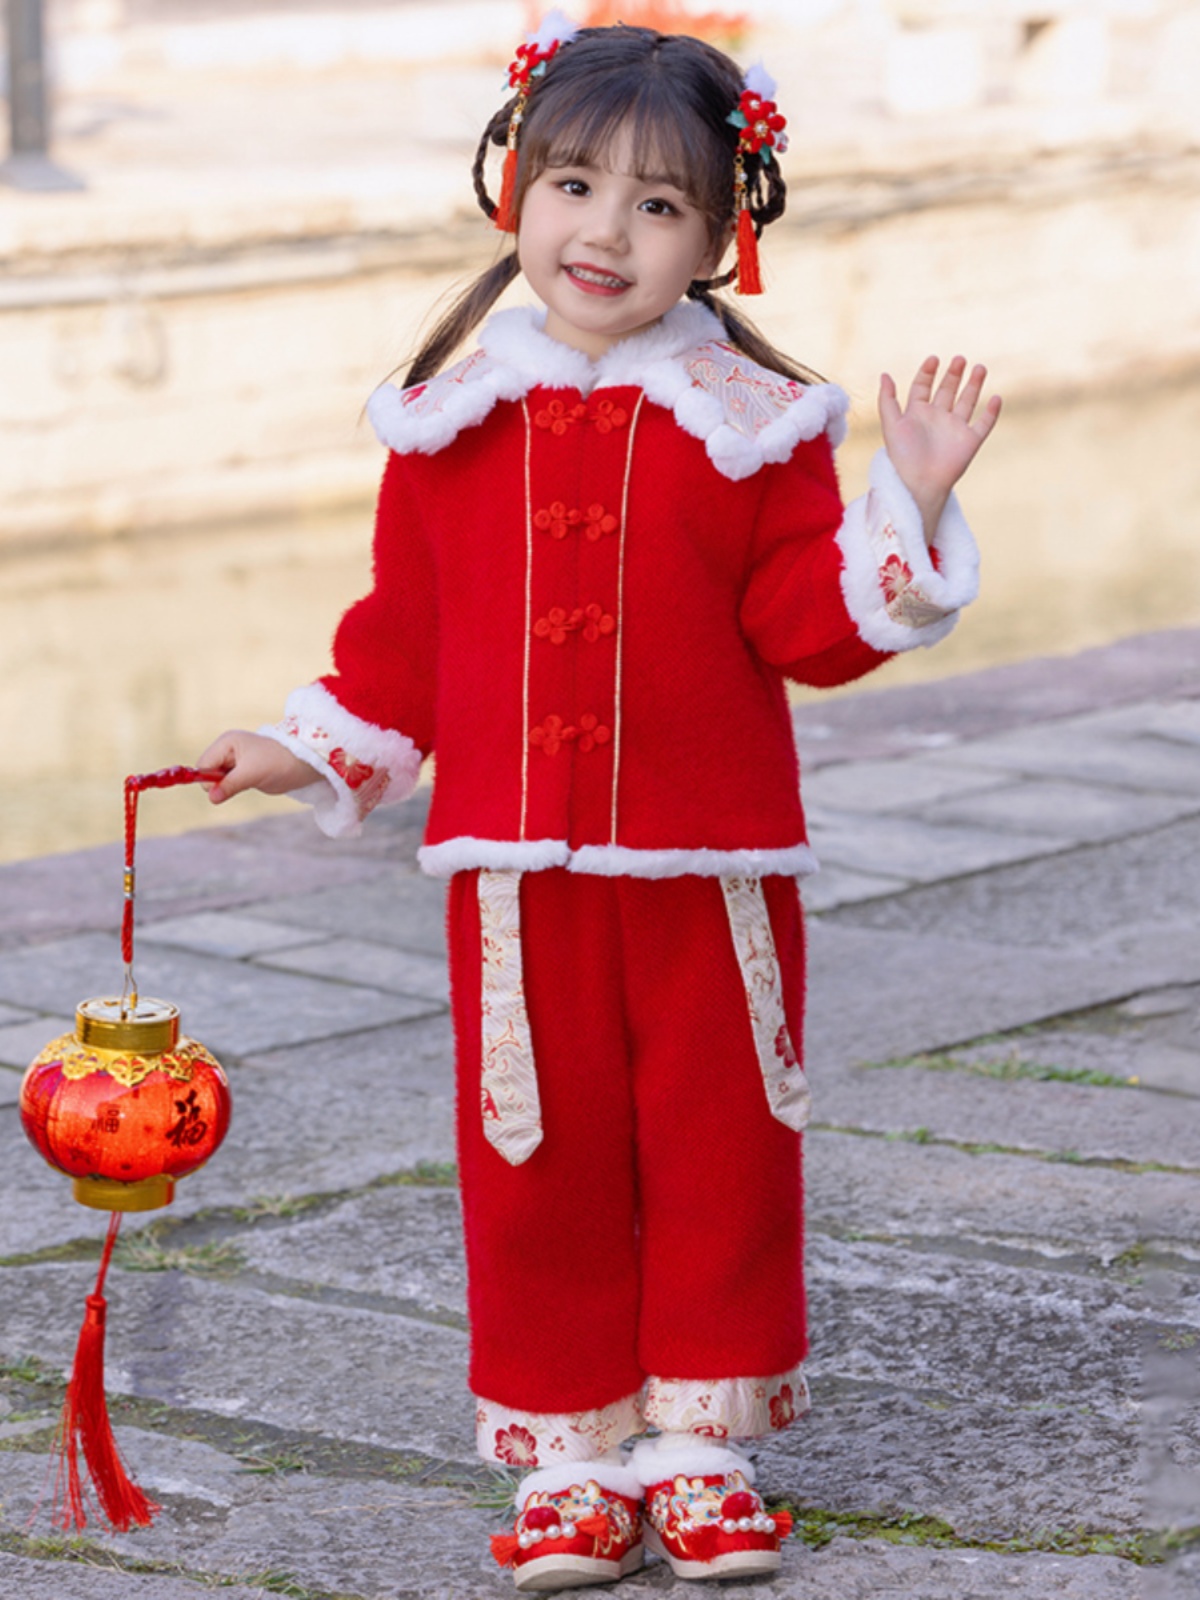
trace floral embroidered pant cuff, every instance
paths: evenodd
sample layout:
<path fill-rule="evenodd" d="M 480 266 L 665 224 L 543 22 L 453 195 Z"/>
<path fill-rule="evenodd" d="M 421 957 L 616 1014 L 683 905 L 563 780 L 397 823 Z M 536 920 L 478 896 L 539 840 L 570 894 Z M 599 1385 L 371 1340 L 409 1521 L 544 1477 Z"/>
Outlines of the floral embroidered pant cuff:
<path fill-rule="evenodd" d="M 801 1135 L 771 1112 L 770 1094 L 795 1103 L 802 1080 L 790 1042 L 802 1037 L 803 935 L 796 883 L 788 877 L 750 881 L 743 917 L 727 884 L 716 878 L 607 878 L 553 869 L 513 878 L 520 912 L 503 927 L 489 902 L 495 874 L 461 873 L 451 880 L 448 919 L 458 1063 L 459 1151 L 472 1337 L 471 1373 L 481 1454 L 527 1468 L 596 1457 L 647 1426 L 719 1438 L 756 1436 L 787 1424 L 805 1408 Z M 485 1083 L 485 1052 L 495 1055 L 494 1022 L 518 1056 L 527 1044 L 535 1057 L 539 1137 L 516 1165 L 487 1134 L 497 1098 Z M 503 994 L 504 962 L 515 963 L 517 993 Z M 778 1010 L 787 1027 L 763 1028 Z"/>

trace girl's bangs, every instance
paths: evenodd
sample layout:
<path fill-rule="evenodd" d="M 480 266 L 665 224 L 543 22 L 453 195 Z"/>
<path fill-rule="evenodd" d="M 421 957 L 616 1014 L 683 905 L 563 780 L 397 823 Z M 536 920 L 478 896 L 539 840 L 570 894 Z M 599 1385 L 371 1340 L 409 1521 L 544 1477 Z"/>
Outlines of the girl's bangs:
<path fill-rule="evenodd" d="M 609 167 L 615 150 L 632 153 L 634 175 L 642 181 L 655 180 L 670 183 L 702 211 L 712 210 L 714 166 L 723 152 L 715 149 L 712 131 L 661 78 L 641 84 L 630 101 L 627 86 L 602 80 L 572 97 L 570 105 L 549 106 L 530 133 L 531 179 L 548 167 Z"/>

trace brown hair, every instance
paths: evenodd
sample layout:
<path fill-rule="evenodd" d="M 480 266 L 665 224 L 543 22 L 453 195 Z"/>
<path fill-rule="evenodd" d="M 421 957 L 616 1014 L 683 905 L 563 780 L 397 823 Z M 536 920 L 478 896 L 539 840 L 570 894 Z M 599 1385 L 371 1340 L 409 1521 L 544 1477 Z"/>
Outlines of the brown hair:
<path fill-rule="evenodd" d="M 597 165 L 619 135 L 625 135 L 640 164 L 637 176 L 665 172 L 707 219 L 714 245 L 726 235 L 734 219 L 734 159 L 739 133 L 727 120 L 744 88 L 741 71 L 721 50 L 690 36 L 619 25 L 584 29 L 558 51 L 531 92 L 521 128 L 515 202 L 517 214 L 529 185 L 549 166 Z M 431 377 L 478 325 L 520 270 L 516 252 L 508 253 L 466 287 L 439 321 L 403 378 L 406 387 Z M 762 365 L 805 383 L 817 376 L 776 350 L 746 317 L 712 292 L 731 283 L 734 271 L 716 279 L 692 282 L 686 294 L 718 314 L 730 343 Z M 777 161 L 745 156 L 747 191 L 756 234 L 783 214 L 787 189 Z M 485 214 L 493 218 L 497 208 L 487 191 L 484 170 L 490 146 L 505 146 L 514 99 L 494 114 L 480 141 L 473 167 L 474 191 Z"/>

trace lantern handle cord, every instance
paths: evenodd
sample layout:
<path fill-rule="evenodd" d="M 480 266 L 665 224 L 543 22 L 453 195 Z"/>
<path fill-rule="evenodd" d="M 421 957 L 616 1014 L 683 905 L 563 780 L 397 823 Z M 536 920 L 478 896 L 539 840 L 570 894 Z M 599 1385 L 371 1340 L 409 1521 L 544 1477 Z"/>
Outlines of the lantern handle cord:
<path fill-rule="evenodd" d="M 134 910 L 136 877 L 135 862 L 138 798 L 143 790 L 168 788 L 191 783 L 217 783 L 224 774 L 220 772 L 181 766 L 176 766 L 147 774 L 127 776 L 124 782 L 124 831 L 125 853 L 123 882 L 124 900 L 121 929 L 121 946 L 124 965 L 124 981 L 120 1005 L 120 1016 L 123 1021 L 136 1012 L 138 1003 L 138 989 L 133 967 L 134 951 Z"/>

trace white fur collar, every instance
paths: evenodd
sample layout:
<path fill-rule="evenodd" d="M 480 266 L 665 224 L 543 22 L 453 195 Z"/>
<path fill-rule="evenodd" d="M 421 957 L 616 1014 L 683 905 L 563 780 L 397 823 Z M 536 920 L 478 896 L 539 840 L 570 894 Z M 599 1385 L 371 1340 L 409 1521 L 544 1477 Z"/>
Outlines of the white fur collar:
<path fill-rule="evenodd" d="M 836 447 L 845 435 L 846 394 L 833 384 L 803 386 L 755 364 L 727 343 L 720 320 L 704 306 L 684 301 L 644 333 L 617 342 L 597 362 L 544 334 L 545 313 L 528 307 L 496 313 L 485 325 L 477 351 L 428 382 L 403 391 L 385 384 L 368 401 L 368 412 L 380 441 L 398 453 L 435 453 L 450 444 L 462 429 L 481 424 L 499 400 L 516 401 L 536 386 L 572 389 L 586 395 L 606 387 L 639 386 L 650 401 L 672 411 L 681 429 L 702 440 L 717 470 L 732 480 L 750 476 L 766 463 L 788 460 L 797 444 L 827 431 Z"/>

